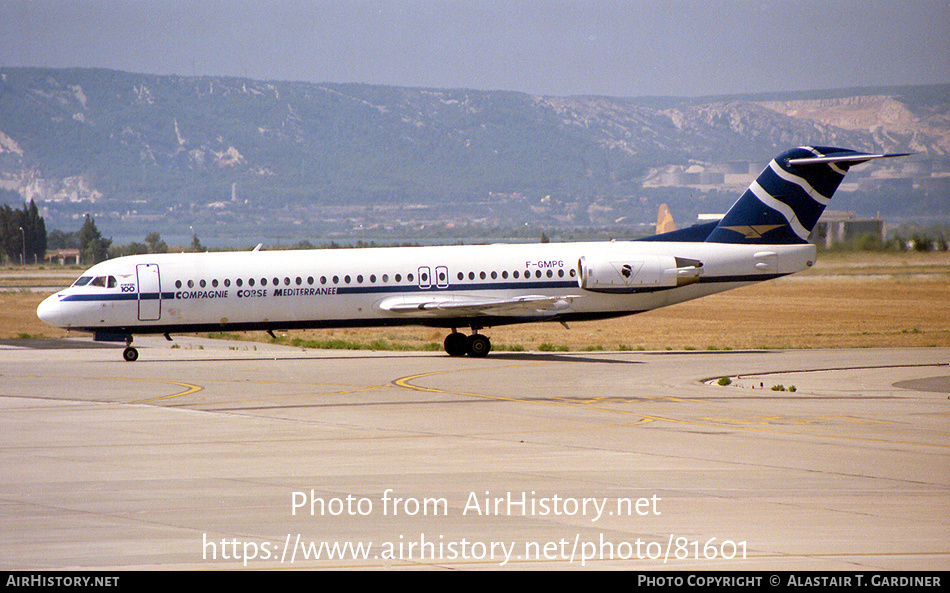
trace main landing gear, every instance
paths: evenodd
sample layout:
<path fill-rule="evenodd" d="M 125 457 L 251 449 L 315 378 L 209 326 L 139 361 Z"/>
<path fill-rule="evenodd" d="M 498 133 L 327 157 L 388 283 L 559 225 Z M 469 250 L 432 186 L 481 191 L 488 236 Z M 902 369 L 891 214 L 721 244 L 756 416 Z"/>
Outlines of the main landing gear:
<path fill-rule="evenodd" d="M 488 337 L 477 333 L 467 336 L 453 329 L 452 333 L 445 338 L 444 345 L 446 353 L 453 357 L 457 357 L 467 355 L 474 357 L 483 357 L 487 356 L 491 349 L 491 344 Z"/>

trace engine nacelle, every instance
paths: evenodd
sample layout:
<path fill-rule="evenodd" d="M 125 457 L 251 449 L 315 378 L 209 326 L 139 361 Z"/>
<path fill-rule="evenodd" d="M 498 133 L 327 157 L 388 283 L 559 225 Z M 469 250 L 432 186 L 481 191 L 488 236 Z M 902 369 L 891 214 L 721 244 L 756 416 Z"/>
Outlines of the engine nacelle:
<path fill-rule="evenodd" d="M 670 256 L 617 254 L 618 255 L 582 256 L 578 262 L 578 281 L 580 288 L 593 292 L 612 293 L 632 293 L 663 288 L 672 288 L 698 282 L 703 270 L 703 263 L 697 260 Z"/>

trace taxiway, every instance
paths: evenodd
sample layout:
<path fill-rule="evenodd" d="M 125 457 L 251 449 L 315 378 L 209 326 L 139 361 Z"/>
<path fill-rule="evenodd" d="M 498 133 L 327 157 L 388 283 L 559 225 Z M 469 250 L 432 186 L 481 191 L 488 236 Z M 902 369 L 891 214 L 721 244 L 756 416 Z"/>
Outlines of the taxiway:
<path fill-rule="evenodd" d="M 946 570 L 950 560 L 950 349 L 888 349 L 715 352 L 496 353 L 485 359 L 453 358 L 441 354 L 324 351 L 183 337 L 135 339 L 142 358 L 126 364 L 119 349 L 83 341 L 12 341 L 0 346 L 0 459 L 3 469 L 0 565 L 3 569 L 443 568 L 698 570 Z"/>

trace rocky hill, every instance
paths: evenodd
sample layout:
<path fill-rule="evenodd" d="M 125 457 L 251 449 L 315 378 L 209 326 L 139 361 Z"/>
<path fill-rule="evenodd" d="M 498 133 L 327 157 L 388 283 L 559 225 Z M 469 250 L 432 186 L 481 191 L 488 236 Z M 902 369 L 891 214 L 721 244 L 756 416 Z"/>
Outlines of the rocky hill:
<path fill-rule="evenodd" d="M 657 98 L 545 97 L 515 93 L 265 81 L 232 78 L 159 76 L 90 69 L 0 68 L 0 191 L 7 201 L 35 199 L 55 227 L 69 226 L 70 218 L 93 212 L 103 228 L 154 228 L 163 225 L 235 228 L 250 225 L 297 228 L 307 235 L 363 226 L 502 225 L 533 224 L 555 226 L 634 224 L 654 220 L 657 202 L 677 203 L 683 219 L 699 211 L 725 207 L 770 157 L 786 148 L 810 143 L 876 151 L 906 151 L 918 153 L 898 164 L 855 177 L 852 190 L 917 192 L 907 208 L 947 210 L 950 169 L 950 86 L 872 89 L 778 96 L 745 96 L 696 99 Z M 894 201 L 880 195 L 864 202 L 871 208 Z"/>

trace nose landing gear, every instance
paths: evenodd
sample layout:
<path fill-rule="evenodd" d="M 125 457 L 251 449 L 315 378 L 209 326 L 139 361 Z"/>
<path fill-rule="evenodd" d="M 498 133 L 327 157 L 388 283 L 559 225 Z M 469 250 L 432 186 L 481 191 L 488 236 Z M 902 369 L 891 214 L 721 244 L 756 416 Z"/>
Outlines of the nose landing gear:
<path fill-rule="evenodd" d="M 486 336 L 476 333 L 466 336 L 454 329 L 445 339 L 444 346 L 446 353 L 453 357 L 457 357 L 467 355 L 474 357 L 483 357 L 487 356 L 491 349 L 490 339 Z"/>
<path fill-rule="evenodd" d="M 123 352 L 123 359 L 128 362 L 133 362 L 137 360 L 139 356 L 138 350 L 131 346 L 133 338 L 132 334 L 122 333 L 95 332 L 93 338 L 95 342 L 125 342 L 126 346 Z"/>
<path fill-rule="evenodd" d="M 130 362 L 135 362 L 138 358 L 139 354 L 137 349 L 131 346 L 132 339 L 131 336 L 126 340 L 126 347 L 123 352 L 123 357 L 125 361 Z"/>

